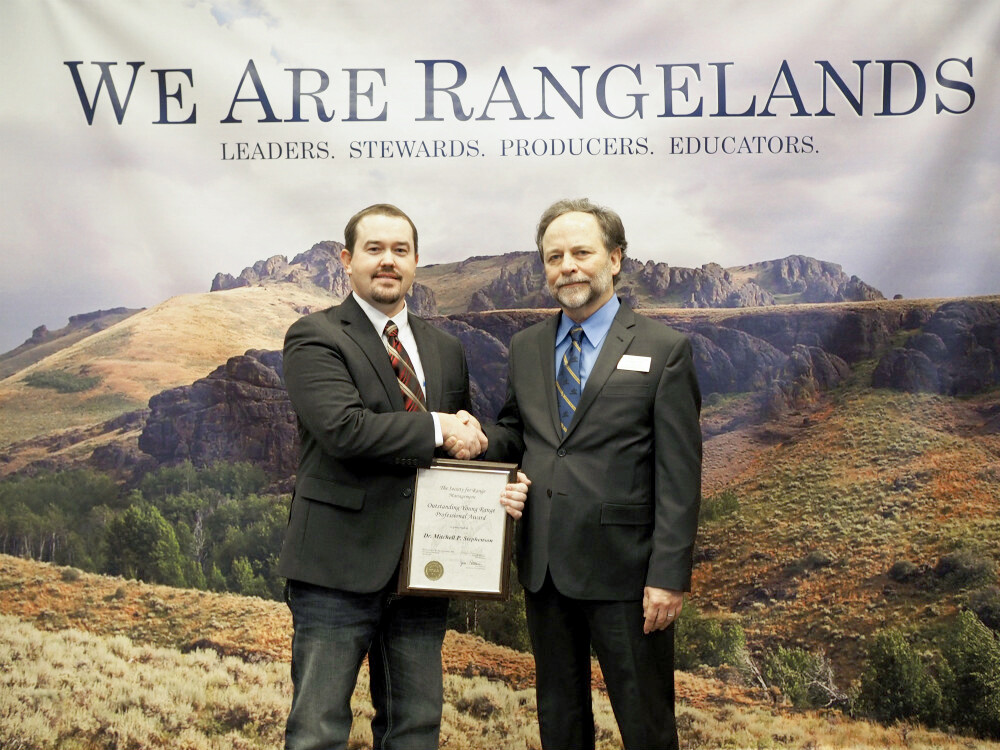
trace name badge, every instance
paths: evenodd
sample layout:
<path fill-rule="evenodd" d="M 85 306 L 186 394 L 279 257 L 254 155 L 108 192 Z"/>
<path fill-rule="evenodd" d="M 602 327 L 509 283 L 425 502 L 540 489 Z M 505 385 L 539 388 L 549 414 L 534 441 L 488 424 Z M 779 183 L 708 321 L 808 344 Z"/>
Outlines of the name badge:
<path fill-rule="evenodd" d="M 622 355 L 616 369 L 649 373 L 651 364 L 651 357 L 647 356 L 627 355 Z"/>

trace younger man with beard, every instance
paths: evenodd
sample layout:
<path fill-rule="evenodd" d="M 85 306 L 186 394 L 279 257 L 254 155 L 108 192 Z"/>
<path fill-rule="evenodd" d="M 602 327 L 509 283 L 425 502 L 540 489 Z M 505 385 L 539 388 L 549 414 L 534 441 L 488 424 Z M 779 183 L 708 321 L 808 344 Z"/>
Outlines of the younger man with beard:
<path fill-rule="evenodd" d="M 278 571 L 289 579 L 285 596 L 293 616 L 292 671 L 294 694 L 285 737 L 287 750 L 346 749 L 353 719 L 350 702 L 362 660 L 368 655 L 375 716 L 371 724 L 376 749 L 423 750 L 437 747 L 442 706 L 441 651 L 448 599 L 395 595 L 397 568 L 410 521 L 416 468 L 429 466 L 437 448 L 445 445 L 456 458 L 472 458 L 486 448 L 486 440 L 471 414 L 468 371 L 461 342 L 406 311 L 405 295 L 414 281 L 417 259 L 417 230 L 409 217 L 393 205 L 379 204 L 364 209 L 348 221 L 341 258 L 353 291 L 340 305 L 303 317 L 291 326 L 285 338 L 284 371 L 287 389 L 298 419 L 302 453 Z M 520 517 L 527 485 L 508 484 L 501 502 L 513 517 Z"/>

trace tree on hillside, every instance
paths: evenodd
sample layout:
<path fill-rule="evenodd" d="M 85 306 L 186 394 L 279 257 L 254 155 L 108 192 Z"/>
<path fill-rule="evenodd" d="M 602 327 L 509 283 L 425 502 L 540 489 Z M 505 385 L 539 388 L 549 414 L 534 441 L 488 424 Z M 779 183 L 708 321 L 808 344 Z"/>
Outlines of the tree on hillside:
<path fill-rule="evenodd" d="M 875 719 L 884 722 L 913 718 L 933 726 L 939 721 L 943 697 L 941 688 L 919 655 L 900 631 L 893 629 L 879 632 L 869 650 L 867 667 L 862 675 L 859 702 L 863 710 Z"/>
<path fill-rule="evenodd" d="M 142 503 L 130 507 L 112 521 L 108 528 L 106 537 L 108 568 L 110 573 L 143 580 L 148 582 L 179 586 L 185 585 L 184 562 L 174 530 L 155 507 Z"/>
<path fill-rule="evenodd" d="M 949 668 L 947 678 L 942 680 L 942 689 L 954 700 L 954 713 L 952 720 L 957 724 L 971 728 L 981 736 L 1000 739 L 1000 642 L 995 634 L 981 622 L 973 612 L 964 611 L 958 615 L 954 628 L 949 630 L 942 644 L 942 654 Z"/>

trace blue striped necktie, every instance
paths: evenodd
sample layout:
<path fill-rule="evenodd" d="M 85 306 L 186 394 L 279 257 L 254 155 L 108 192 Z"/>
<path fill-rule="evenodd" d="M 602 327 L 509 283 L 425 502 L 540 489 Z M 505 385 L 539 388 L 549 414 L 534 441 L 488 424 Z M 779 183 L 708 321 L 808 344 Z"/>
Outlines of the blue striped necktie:
<path fill-rule="evenodd" d="M 569 332 L 571 339 L 570 345 L 562 359 L 556 381 L 557 397 L 561 427 L 563 434 L 567 431 L 573 419 L 580 397 L 582 389 L 580 374 L 581 343 L 583 334 L 582 326 L 574 326 Z"/>

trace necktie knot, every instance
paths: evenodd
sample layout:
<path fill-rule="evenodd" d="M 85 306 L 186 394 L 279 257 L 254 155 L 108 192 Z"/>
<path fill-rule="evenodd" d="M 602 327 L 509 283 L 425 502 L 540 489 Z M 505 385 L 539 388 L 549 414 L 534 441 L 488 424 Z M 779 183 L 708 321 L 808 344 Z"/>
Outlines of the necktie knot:
<path fill-rule="evenodd" d="M 385 335 L 390 339 L 397 338 L 399 333 L 398 326 L 390 319 L 386 324 L 384 330 Z"/>
<path fill-rule="evenodd" d="M 582 326 L 576 326 L 570 329 L 569 334 L 573 342 L 577 344 L 581 343 L 584 332 Z"/>

